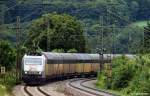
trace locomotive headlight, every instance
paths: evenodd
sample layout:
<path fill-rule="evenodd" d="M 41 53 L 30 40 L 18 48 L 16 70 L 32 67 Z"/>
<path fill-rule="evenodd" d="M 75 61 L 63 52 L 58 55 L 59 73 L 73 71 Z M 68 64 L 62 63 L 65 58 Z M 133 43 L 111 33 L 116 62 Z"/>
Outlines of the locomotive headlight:
<path fill-rule="evenodd" d="M 27 74 L 27 71 L 25 71 L 25 74 Z"/>
<path fill-rule="evenodd" d="M 42 72 L 37 72 L 40 74 L 42 74 Z"/>

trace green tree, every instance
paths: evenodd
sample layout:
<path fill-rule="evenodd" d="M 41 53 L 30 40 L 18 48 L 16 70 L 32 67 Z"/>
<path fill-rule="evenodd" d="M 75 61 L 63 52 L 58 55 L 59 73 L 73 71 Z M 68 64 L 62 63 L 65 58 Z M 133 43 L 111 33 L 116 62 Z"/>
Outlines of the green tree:
<path fill-rule="evenodd" d="M 5 66 L 6 68 L 6 70 L 10 70 L 13 65 L 14 65 L 15 59 L 15 54 L 14 49 L 10 46 L 9 42 L 1 40 L 0 43 L 0 66 Z"/>
<path fill-rule="evenodd" d="M 60 15 L 55 13 L 51 13 L 53 14 L 46 14 L 44 15 L 40 18 L 32 22 L 32 24 L 27 35 L 27 39 L 28 38 L 25 43 L 25 44 L 29 49 L 40 48 L 44 51 L 50 51 L 56 49 L 64 49 L 65 52 L 67 52 L 67 50 L 74 48 L 79 52 L 85 52 L 86 48 L 85 47 L 85 39 L 83 35 L 83 30 L 80 23 L 75 18 L 65 14 Z"/>
<path fill-rule="evenodd" d="M 150 52 L 150 23 L 148 23 L 146 27 L 144 29 L 144 44 L 143 48 L 144 46 L 143 51 L 147 53 L 148 52 Z"/>

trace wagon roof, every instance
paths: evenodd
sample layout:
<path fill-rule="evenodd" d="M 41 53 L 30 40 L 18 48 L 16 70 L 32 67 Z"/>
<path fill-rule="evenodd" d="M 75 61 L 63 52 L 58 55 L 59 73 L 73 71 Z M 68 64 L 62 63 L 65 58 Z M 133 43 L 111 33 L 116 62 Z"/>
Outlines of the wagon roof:
<path fill-rule="evenodd" d="M 63 60 L 61 59 L 66 60 L 94 60 L 99 59 L 99 54 L 93 54 L 79 53 L 57 53 L 47 52 L 43 52 L 43 54 L 48 58 L 46 59 L 55 60 Z"/>
<path fill-rule="evenodd" d="M 102 58 L 101 57 L 99 54 L 95 54 L 79 53 L 61 53 L 47 52 L 43 52 L 43 54 L 47 59 L 49 63 L 99 63 Z M 121 54 L 113 54 L 115 55 L 109 54 L 104 54 L 103 56 L 103 60 L 106 61 L 108 61 L 109 63 L 110 59 L 112 59 L 114 57 L 121 56 Z M 126 56 L 130 58 L 134 56 L 130 54 L 126 54 Z"/>

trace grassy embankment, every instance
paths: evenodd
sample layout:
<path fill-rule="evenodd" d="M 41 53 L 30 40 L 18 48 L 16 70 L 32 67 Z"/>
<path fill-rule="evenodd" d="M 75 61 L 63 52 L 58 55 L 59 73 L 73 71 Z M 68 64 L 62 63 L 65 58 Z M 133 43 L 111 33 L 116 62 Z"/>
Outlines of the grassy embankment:
<path fill-rule="evenodd" d="M 7 96 L 8 94 L 5 86 L 1 85 L 0 86 L 0 96 Z"/>
<path fill-rule="evenodd" d="M 12 92 L 12 88 L 16 85 L 16 78 L 15 71 L 11 71 L 9 72 L 8 72 L 4 75 L 0 75 L 0 96 L 13 96 Z"/>

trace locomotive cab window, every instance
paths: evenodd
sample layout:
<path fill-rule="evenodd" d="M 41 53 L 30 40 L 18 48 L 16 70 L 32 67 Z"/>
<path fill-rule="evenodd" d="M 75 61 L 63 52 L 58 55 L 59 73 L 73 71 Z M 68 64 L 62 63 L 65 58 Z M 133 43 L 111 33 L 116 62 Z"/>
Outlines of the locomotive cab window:
<path fill-rule="evenodd" d="M 31 59 L 27 58 L 29 59 L 25 59 L 25 64 L 28 65 L 42 65 L 42 59 L 36 58 L 29 58 Z"/>

